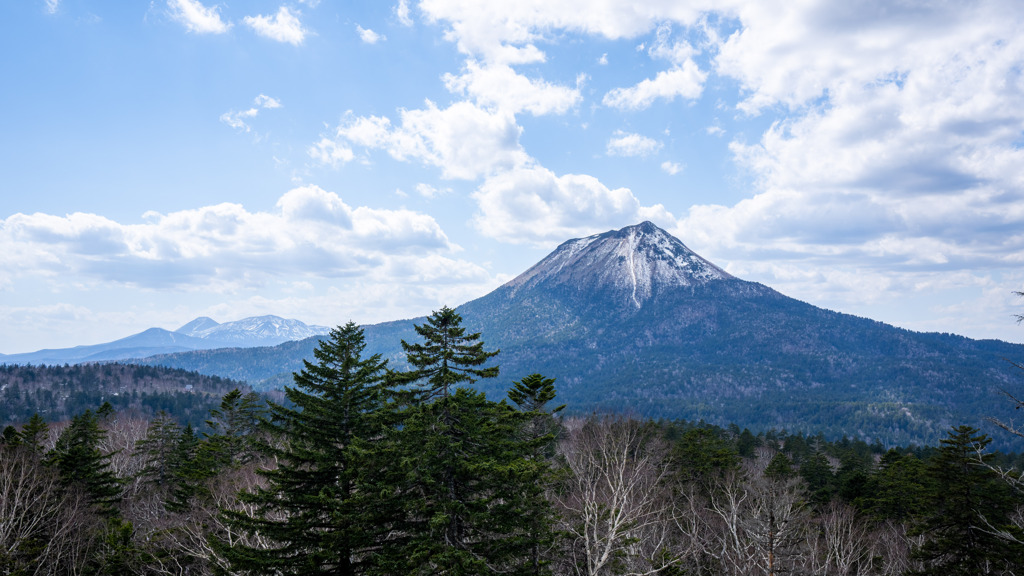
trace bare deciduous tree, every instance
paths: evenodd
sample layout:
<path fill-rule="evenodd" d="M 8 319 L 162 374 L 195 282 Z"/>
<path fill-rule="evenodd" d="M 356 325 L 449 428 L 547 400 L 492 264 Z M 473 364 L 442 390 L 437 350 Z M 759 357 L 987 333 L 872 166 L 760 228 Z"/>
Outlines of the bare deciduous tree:
<path fill-rule="evenodd" d="M 569 545 L 572 571 L 580 575 L 594 576 L 613 573 L 626 574 L 656 574 L 673 562 L 670 491 L 664 482 L 668 469 L 665 457 L 665 445 L 642 423 L 631 419 L 606 417 L 590 419 L 580 425 L 570 426 L 559 448 L 571 474 L 563 491 L 555 498 L 564 520 L 564 530 L 572 536 Z"/>
<path fill-rule="evenodd" d="M 40 463 L 37 455 L 27 450 L 0 448 L 0 565 L 12 567 L 6 573 L 39 575 L 62 574 L 77 574 L 95 546 L 96 526 L 100 521 L 90 510 L 85 498 L 79 491 L 62 489 L 57 474 Z"/>

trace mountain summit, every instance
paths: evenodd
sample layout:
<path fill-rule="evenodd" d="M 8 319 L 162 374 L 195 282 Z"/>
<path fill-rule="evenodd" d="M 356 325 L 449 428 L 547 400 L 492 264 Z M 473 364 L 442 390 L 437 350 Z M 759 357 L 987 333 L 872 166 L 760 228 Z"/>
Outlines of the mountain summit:
<path fill-rule="evenodd" d="M 223 323 L 219 323 L 207 317 L 199 317 L 175 331 L 189 336 L 218 342 L 233 346 L 243 346 L 247 347 L 275 345 L 283 342 L 302 339 L 327 334 L 330 328 L 322 326 L 308 325 L 298 320 L 281 318 L 272 314 Z"/>
<path fill-rule="evenodd" d="M 565 242 L 549 255 L 506 285 L 514 294 L 544 285 L 550 286 L 559 285 L 582 291 L 610 291 L 628 296 L 628 301 L 638 308 L 646 301 L 663 289 L 698 286 L 733 277 L 688 248 L 679 240 L 649 221 L 637 225 Z"/>

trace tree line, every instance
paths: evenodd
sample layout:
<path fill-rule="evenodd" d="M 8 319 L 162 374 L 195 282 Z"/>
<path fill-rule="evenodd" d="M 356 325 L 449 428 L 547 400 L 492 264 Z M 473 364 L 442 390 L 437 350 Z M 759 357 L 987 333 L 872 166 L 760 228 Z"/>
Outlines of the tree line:
<path fill-rule="evenodd" d="M 534 373 L 518 379 L 499 403 L 467 386 L 482 378 L 497 378 L 496 351 L 486 350 L 479 334 L 468 334 L 455 311 L 442 307 L 417 328 L 418 342 L 402 342 L 410 370 L 392 370 L 379 355 L 366 356 L 362 329 L 351 323 L 330 331 L 278 403 L 235 389 L 223 396 L 200 432 L 164 413 L 148 421 L 115 410 L 109 404 L 77 414 L 68 422 L 52 425 L 36 414 L 19 428 L 8 426 L 0 438 L 0 574 L 299 574 L 728 575 L 807 575 L 1024 574 L 1024 494 L 1019 459 L 989 451 L 990 437 L 969 426 L 954 427 L 937 447 L 889 450 L 860 441 L 714 427 L 703 423 L 661 422 L 617 416 L 562 418 L 552 379 Z"/>

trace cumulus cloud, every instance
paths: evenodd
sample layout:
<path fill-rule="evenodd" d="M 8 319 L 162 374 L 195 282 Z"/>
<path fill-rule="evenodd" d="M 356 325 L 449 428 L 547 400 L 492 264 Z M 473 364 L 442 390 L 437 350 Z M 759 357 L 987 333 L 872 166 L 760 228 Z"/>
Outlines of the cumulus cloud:
<path fill-rule="evenodd" d="M 481 234 L 506 242 L 542 246 L 551 246 L 568 238 L 585 236 L 593 233 L 649 220 L 668 226 L 676 223 L 673 217 L 662 205 L 644 206 L 628 188 L 610 189 L 590 175 L 570 174 L 559 176 L 544 167 L 533 166 L 507 171 L 489 178 L 471 195 L 479 207 L 472 223 Z"/>
<path fill-rule="evenodd" d="M 518 142 L 521 131 L 512 114 L 504 111 L 488 111 L 468 102 L 457 102 L 443 110 L 428 100 L 424 109 L 401 110 L 399 123 L 395 126 L 389 118 L 376 116 L 359 117 L 349 114 L 336 131 L 336 141 L 343 141 L 368 148 L 383 149 L 396 159 L 402 161 L 418 161 L 441 168 L 443 179 L 473 179 L 524 164 L 530 161 Z"/>
<path fill-rule="evenodd" d="M 60 0 L 44 0 L 45 10 L 50 14 L 55 14 L 59 8 Z"/>
<path fill-rule="evenodd" d="M 15 214 L 0 222 L 0 240 L 6 248 L 0 258 L 2 275 L 13 278 L 30 274 L 81 277 L 95 281 L 153 288 L 201 288 L 214 284 L 232 285 L 276 276 L 319 277 L 365 276 L 387 268 L 389 274 L 423 275 L 419 262 L 424 259 L 448 258 L 455 249 L 433 217 L 405 209 L 391 210 L 349 206 L 338 195 L 315 186 L 304 186 L 285 193 L 270 212 L 251 212 L 238 204 L 225 203 L 165 214 L 146 213 L 141 224 L 123 224 L 96 214 L 76 213 L 65 216 L 42 214 Z"/>
<path fill-rule="evenodd" d="M 1013 267 L 1024 247 L 1024 231 L 1024 182 L 1017 167 L 1024 161 L 1019 139 L 1024 129 L 1024 87 L 1019 71 L 1024 64 L 1024 43 L 1014 29 L 1024 13 L 1010 17 L 1011 6 L 906 4 L 893 12 L 886 3 L 869 3 L 857 9 L 857 19 L 846 19 L 840 6 L 826 14 L 781 4 L 773 7 L 748 6 L 741 15 L 744 27 L 723 43 L 718 63 L 719 72 L 737 77 L 749 93 L 739 106 L 751 115 L 776 104 L 792 110 L 790 116 L 773 124 L 755 144 L 734 141 L 730 147 L 738 163 L 754 176 L 758 194 L 733 206 L 694 206 L 684 225 L 710 243 L 737 253 L 771 253 L 776 260 L 815 258 L 818 266 L 837 266 L 840 261 L 889 273 L 916 270 L 940 271 Z M 771 23 L 779 18 L 790 23 L 785 32 Z"/>
<path fill-rule="evenodd" d="M 375 44 L 380 41 L 386 40 L 386 36 L 377 33 L 371 29 L 364 28 L 357 24 L 356 27 L 357 32 L 363 42 L 369 44 Z"/>
<path fill-rule="evenodd" d="M 233 128 L 246 132 L 250 132 L 251 128 L 246 121 L 246 119 L 254 118 L 258 116 L 261 109 L 274 109 L 282 107 L 280 101 L 276 99 L 260 93 L 253 101 L 253 107 L 239 111 L 233 111 L 226 112 L 220 116 L 220 121 L 225 124 Z"/>
<path fill-rule="evenodd" d="M 452 193 L 452 188 L 446 188 L 440 189 L 425 183 L 418 183 L 416 186 L 416 191 L 422 196 L 429 199 Z"/>
<path fill-rule="evenodd" d="M 408 4 L 408 0 L 399 0 L 398 4 L 395 6 L 394 11 L 397 18 L 401 24 L 408 27 L 414 25 L 410 15 L 410 9 Z"/>
<path fill-rule="evenodd" d="M 231 24 L 223 21 L 220 16 L 220 7 L 216 5 L 207 7 L 197 0 L 168 0 L 169 13 L 172 18 L 185 26 L 188 31 L 201 34 L 219 34 L 227 32 L 230 28 Z"/>
<path fill-rule="evenodd" d="M 604 105 L 620 109 L 639 110 L 649 108 L 658 98 L 671 101 L 678 97 L 692 100 L 698 98 L 702 92 L 707 73 L 700 70 L 695 62 L 688 60 L 681 66 L 660 72 L 652 79 L 646 79 L 635 85 L 627 88 L 615 88 L 608 92 L 601 101 Z"/>
<path fill-rule="evenodd" d="M 481 106 L 492 107 L 514 114 L 525 111 L 537 116 L 551 113 L 563 114 L 580 102 L 582 98 L 579 88 L 571 88 L 529 78 L 516 72 L 513 68 L 505 64 L 485 65 L 481 66 L 477 61 L 469 60 L 462 75 L 444 74 L 444 81 L 448 90 L 454 93 L 471 97 Z"/>
<path fill-rule="evenodd" d="M 661 169 L 665 172 L 670 175 L 674 175 L 678 174 L 684 170 L 685 166 L 681 163 L 669 161 L 664 161 L 661 165 Z"/>
<path fill-rule="evenodd" d="M 307 153 L 310 157 L 319 162 L 333 167 L 337 167 L 346 163 L 354 159 L 354 153 L 348 146 L 326 137 L 322 137 L 320 141 L 315 143 L 308 148 Z"/>
<path fill-rule="evenodd" d="M 298 18 L 299 12 L 292 12 L 287 6 L 281 6 L 276 14 L 272 16 L 259 15 L 255 16 L 248 16 L 243 19 L 244 23 L 255 31 L 259 35 L 280 42 L 284 42 L 298 45 L 302 43 L 308 31 L 302 25 Z"/>
<path fill-rule="evenodd" d="M 633 133 L 627 133 L 620 130 L 615 132 L 613 136 L 608 142 L 606 146 L 606 153 L 611 156 L 647 156 L 657 152 L 662 148 L 663 144 L 658 141 L 642 135 Z"/>
<path fill-rule="evenodd" d="M 527 0 L 497 4 L 491 3 L 467 2 L 463 0 L 425 0 L 418 5 L 427 21 L 447 23 L 448 27 L 446 37 L 457 44 L 458 49 L 462 52 L 490 63 L 515 64 L 542 62 L 547 58 L 538 46 L 552 30 L 563 30 L 601 36 L 610 39 L 631 38 L 651 30 L 656 24 L 668 20 L 692 25 L 699 21 L 703 10 L 715 7 L 711 2 L 682 3 L 669 0 L 657 0 L 643 3 L 609 2 L 596 3 L 586 0 L 567 0 L 559 2 L 544 0 Z"/>

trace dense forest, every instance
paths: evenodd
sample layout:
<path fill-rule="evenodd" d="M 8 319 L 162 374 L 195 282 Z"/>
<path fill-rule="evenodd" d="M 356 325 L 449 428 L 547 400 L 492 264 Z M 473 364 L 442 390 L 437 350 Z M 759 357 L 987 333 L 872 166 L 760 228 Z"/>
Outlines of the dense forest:
<path fill-rule="evenodd" d="M 210 409 L 216 406 L 224 394 L 236 387 L 244 387 L 243 383 L 220 377 L 172 368 L 111 363 L 102 363 L 56 366 L 0 365 L 0 426 L 25 422 L 34 414 L 40 414 L 46 421 L 57 422 L 68 420 L 74 415 L 107 402 L 117 411 L 149 419 L 163 410 L 181 422 L 201 423 Z"/>
<path fill-rule="evenodd" d="M 49 423 L 39 415 L 3 430 L 0 451 L 0 574 L 365 574 L 768 575 L 1008 575 L 1024 573 L 1024 483 L 1021 457 L 990 451 L 991 437 L 970 426 L 953 426 L 937 446 L 900 448 L 775 431 L 760 433 L 696 422 L 641 420 L 618 416 L 562 417 L 554 380 L 539 374 L 521 375 L 498 403 L 467 385 L 498 376 L 497 352 L 486 350 L 479 334 L 467 334 L 457 313 L 445 307 L 416 328 L 416 338 L 401 343 L 409 364 L 396 371 L 380 355 L 363 356 L 366 343 L 361 329 L 352 324 L 337 328 L 319 344 L 279 403 L 234 388 L 210 410 L 203 433 L 162 412 L 149 419 L 105 404 L 76 413 L 67 423 Z M 1021 434 L 1011 426 L 998 434 Z"/>

